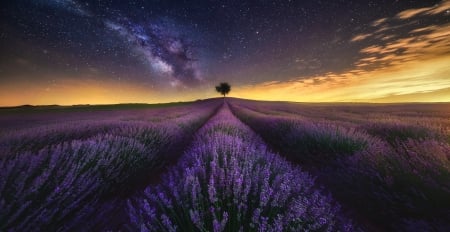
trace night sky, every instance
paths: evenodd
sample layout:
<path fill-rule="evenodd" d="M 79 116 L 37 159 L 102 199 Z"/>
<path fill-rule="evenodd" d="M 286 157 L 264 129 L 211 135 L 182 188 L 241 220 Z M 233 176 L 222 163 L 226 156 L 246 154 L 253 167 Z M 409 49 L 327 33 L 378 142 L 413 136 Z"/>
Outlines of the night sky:
<path fill-rule="evenodd" d="M 233 87 L 229 96 L 255 99 L 324 102 L 342 101 L 361 102 L 450 101 L 450 1 L 407 0 L 251 1 L 175 1 L 161 0 L 135 1 L 105 0 L 99 1 L 63 0 L 16 0 L 1 2 L 0 25 L 0 105 L 5 106 L 28 104 L 101 104 L 131 102 L 156 102 L 185 101 L 219 96 L 214 89 L 215 84 L 226 81 Z"/>

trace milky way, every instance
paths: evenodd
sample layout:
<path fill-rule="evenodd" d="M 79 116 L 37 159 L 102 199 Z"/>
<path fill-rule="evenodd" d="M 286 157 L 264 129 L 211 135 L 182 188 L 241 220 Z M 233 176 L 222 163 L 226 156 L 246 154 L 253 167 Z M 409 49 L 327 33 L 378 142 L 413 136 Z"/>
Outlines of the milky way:
<path fill-rule="evenodd" d="M 6 102 L 29 102 L 18 91 L 26 89 L 30 99 L 45 99 L 49 101 L 66 89 L 76 92 L 82 87 L 88 90 L 85 94 L 107 100 L 110 95 L 118 97 L 112 101 L 127 101 L 154 102 L 203 98 L 215 96 L 214 85 L 224 81 L 231 82 L 234 96 L 263 99 L 307 101 L 374 101 L 378 99 L 403 99 L 425 101 L 439 97 L 450 98 L 446 92 L 449 69 L 442 65 L 447 62 L 450 52 L 448 28 L 450 23 L 450 0 L 329 0 L 307 1 L 186 1 L 159 0 L 103 1 L 73 0 L 19 0 L 0 3 L 0 97 Z M 410 74 L 411 67 L 419 69 Z"/>
<path fill-rule="evenodd" d="M 201 80 L 196 62 L 197 60 L 194 56 L 194 48 L 191 43 L 174 25 L 167 21 L 153 22 L 149 22 L 145 24 L 137 24 L 133 23 L 128 20 L 122 20 L 123 22 L 118 23 L 110 21 L 105 21 L 105 25 L 112 30 L 118 33 L 125 40 L 129 43 L 133 51 L 144 59 L 155 73 L 159 76 L 169 78 L 171 85 L 185 84 L 188 85 L 196 85 Z"/>
<path fill-rule="evenodd" d="M 73 0 L 51 0 L 38 2 L 39 3 L 63 10 L 77 15 L 81 17 L 93 18 L 104 23 L 105 27 L 115 32 L 120 36 L 124 43 L 129 45 L 129 52 L 137 55 L 147 64 L 149 68 L 156 77 L 163 78 L 172 86 L 193 86 L 198 85 L 201 80 L 200 71 L 198 69 L 197 58 L 193 57 L 195 52 L 194 42 L 189 39 L 188 31 L 174 21 L 164 17 L 156 18 L 139 22 L 135 22 L 125 17 L 120 13 L 115 13 L 108 17 L 103 17 L 90 12 L 88 3 L 82 4 Z"/>

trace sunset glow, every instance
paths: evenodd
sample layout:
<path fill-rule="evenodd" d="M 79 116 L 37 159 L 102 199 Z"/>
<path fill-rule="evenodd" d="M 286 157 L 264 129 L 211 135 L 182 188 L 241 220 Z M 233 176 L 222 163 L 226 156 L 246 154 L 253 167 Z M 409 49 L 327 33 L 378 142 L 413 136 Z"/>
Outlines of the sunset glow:
<path fill-rule="evenodd" d="M 259 20 L 262 13 L 270 10 L 270 6 L 253 6 L 257 11 L 236 5 L 200 5 L 212 11 L 216 21 L 206 22 L 198 19 L 205 11 L 189 11 L 173 8 L 173 12 L 183 12 L 190 19 L 184 23 L 178 15 L 170 17 L 164 15 L 165 11 L 148 13 L 145 6 L 111 5 L 117 11 L 103 12 L 101 4 L 70 0 L 58 1 L 47 0 L 29 4 L 24 8 L 20 8 L 25 1 L 6 4 L 3 10 L 0 37 L 2 52 L 0 64 L 0 106 L 10 106 L 27 104 L 40 105 L 58 104 L 65 105 L 81 104 L 146 103 L 185 101 L 215 97 L 214 85 L 221 81 L 227 81 L 233 86 L 230 96 L 253 99 L 312 102 L 450 102 L 450 1 L 421 1 L 415 4 L 397 2 L 370 6 L 354 5 L 356 11 L 364 11 L 371 7 L 380 8 L 385 7 L 383 11 L 358 12 L 350 15 L 335 13 L 344 10 L 346 6 L 335 6 L 331 3 L 320 3 L 309 5 L 278 5 L 279 11 L 303 20 L 298 24 L 291 24 L 282 14 L 274 13 L 266 20 Z M 241 27 L 228 25 L 229 20 L 242 23 Z M 253 24 L 245 23 L 245 16 L 256 19 Z M 160 7 L 170 9 L 176 6 L 169 4 Z M 214 28 L 222 28 L 214 32 L 209 32 Z M 31 19 L 24 18 L 30 12 Z M 63 21 L 64 17 L 74 22 Z M 129 14 L 142 16 L 123 16 Z"/>

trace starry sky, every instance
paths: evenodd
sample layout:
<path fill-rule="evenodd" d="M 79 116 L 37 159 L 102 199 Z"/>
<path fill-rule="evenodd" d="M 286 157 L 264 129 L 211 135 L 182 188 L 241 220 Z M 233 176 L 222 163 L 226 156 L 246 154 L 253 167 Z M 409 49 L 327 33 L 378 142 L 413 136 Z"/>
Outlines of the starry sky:
<path fill-rule="evenodd" d="M 16 0 L 0 2 L 0 106 L 60 104 L 64 105 L 187 101 L 219 96 L 213 87 L 220 82 L 228 82 L 233 87 L 229 96 L 265 100 L 281 100 L 307 102 L 427 102 L 450 101 L 450 0 L 326 0 L 304 1 L 285 0 L 236 1 L 106 0 L 91 1 L 73 0 Z"/>

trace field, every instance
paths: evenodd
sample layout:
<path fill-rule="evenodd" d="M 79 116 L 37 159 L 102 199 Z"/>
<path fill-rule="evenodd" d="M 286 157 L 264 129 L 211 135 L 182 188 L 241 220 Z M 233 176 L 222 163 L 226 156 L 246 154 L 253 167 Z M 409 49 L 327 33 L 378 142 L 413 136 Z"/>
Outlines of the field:
<path fill-rule="evenodd" d="M 254 101 L 231 98 L 219 98 L 186 103 L 151 105 L 139 104 L 104 106 L 84 106 L 62 107 L 57 106 L 4 108 L 0 110 L 0 231 L 263 231 L 450 231 L 450 104 L 314 104 Z"/>

